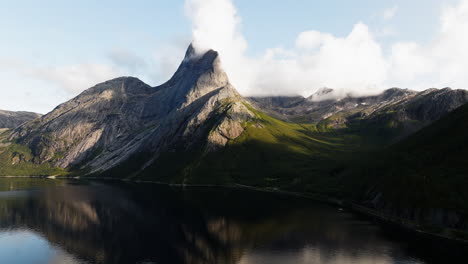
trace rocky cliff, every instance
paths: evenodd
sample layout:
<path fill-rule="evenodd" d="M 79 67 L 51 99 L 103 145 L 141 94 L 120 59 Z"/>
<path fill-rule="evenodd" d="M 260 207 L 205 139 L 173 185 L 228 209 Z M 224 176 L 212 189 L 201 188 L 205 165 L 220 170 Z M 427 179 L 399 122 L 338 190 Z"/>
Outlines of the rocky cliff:
<path fill-rule="evenodd" d="M 121 164 L 135 155 L 144 154 L 139 160 L 137 171 L 143 169 L 156 161 L 161 153 L 179 150 L 187 152 L 194 148 L 210 151 L 225 145 L 228 141 L 240 135 L 243 131 L 242 122 L 254 115 L 246 107 L 243 100 L 229 82 L 227 75 L 222 69 L 218 53 L 211 50 L 200 56 L 196 55 L 194 49 L 190 46 L 183 61 L 171 79 L 160 86 L 152 87 L 135 78 L 129 77 L 122 77 L 99 84 L 89 89 L 40 118 L 16 128 L 8 138 L 31 148 L 34 163 L 49 163 L 61 168 L 85 169 L 89 173 L 105 171 Z"/>

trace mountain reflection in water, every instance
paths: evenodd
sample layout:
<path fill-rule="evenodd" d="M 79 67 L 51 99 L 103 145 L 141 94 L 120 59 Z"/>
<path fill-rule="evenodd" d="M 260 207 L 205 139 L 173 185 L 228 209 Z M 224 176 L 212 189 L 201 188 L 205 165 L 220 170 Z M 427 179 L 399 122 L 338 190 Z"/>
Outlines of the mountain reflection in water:
<path fill-rule="evenodd" d="M 58 180 L 0 179 L 0 246 L 8 245 L 0 250 L 0 263 L 31 263 L 10 252 L 24 252 L 38 263 L 175 263 L 191 264 L 212 263 L 228 264 L 279 263 L 332 263 L 339 264 L 358 263 L 362 264 L 371 263 L 381 264 L 394 263 L 444 263 L 423 254 L 404 239 L 394 237 L 382 228 L 335 208 L 302 199 L 270 194 L 228 189 L 198 188 L 185 189 L 154 185 L 93 182 L 69 182 Z M 11 243 L 20 239 L 31 243 Z"/>

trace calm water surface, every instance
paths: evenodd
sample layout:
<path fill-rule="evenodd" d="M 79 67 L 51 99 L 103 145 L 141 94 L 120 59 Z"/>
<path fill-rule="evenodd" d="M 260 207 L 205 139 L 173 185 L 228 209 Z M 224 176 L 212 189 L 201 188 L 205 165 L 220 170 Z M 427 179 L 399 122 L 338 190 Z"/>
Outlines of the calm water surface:
<path fill-rule="evenodd" d="M 264 193 L 226 189 L 195 188 L 183 189 L 157 185 L 98 182 L 78 182 L 59 180 L 25 179 L 0 179 L 0 263 L 18 264 L 115 263 L 168 263 L 199 264 L 203 263 L 274 264 L 330 263 L 337 264 L 381 264 L 398 263 L 411 264 L 434 263 L 468 263 L 463 250 L 443 242 L 431 242 L 381 226 L 342 210 L 308 200 Z"/>

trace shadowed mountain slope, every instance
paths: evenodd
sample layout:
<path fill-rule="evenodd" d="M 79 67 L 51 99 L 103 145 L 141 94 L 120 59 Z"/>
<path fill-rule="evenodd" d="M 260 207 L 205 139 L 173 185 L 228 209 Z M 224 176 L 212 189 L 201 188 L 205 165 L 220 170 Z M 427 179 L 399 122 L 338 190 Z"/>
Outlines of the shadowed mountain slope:
<path fill-rule="evenodd" d="M 460 229 L 467 229 L 468 209 L 468 162 L 468 141 L 465 137 L 468 133 L 468 103 L 444 116 L 444 117 L 394 145 L 364 158 L 365 164 L 358 162 L 351 171 L 351 175 L 344 175 L 344 185 L 348 191 L 354 194 L 356 200 L 389 216 L 405 219 L 410 219 L 418 224 L 443 226 Z"/>

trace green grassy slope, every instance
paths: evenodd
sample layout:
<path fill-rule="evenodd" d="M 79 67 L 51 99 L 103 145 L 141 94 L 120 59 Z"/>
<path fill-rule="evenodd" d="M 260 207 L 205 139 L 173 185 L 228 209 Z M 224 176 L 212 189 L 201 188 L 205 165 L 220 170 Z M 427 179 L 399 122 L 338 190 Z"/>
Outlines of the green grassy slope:
<path fill-rule="evenodd" d="M 220 181 L 227 183 L 235 183 L 265 187 L 279 188 L 291 190 L 337 194 L 338 172 L 358 147 L 360 139 L 356 136 L 319 130 L 315 125 L 290 123 L 281 121 L 249 107 L 251 111 L 255 113 L 256 118 L 244 124 L 245 130 L 241 136 L 232 141 L 223 149 L 217 152 L 206 153 L 189 165 L 191 173 L 184 178 L 185 183 L 216 183 Z"/>
<path fill-rule="evenodd" d="M 365 111 L 365 107 L 358 107 L 352 110 L 344 112 L 339 112 L 329 117 L 318 122 L 317 127 L 324 131 L 341 131 L 342 133 L 358 135 L 362 139 L 361 143 L 366 146 L 377 148 L 389 145 L 425 126 L 426 123 L 416 120 L 401 118 L 401 113 L 390 107 L 388 108 L 373 114 L 371 118 L 367 117 L 363 118 L 360 112 Z"/>
<path fill-rule="evenodd" d="M 152 153 L 146 152 L 138 153 L 119 166 L 111 170 L 95 176 L 100 176 L 120 178 L 145 179 L 164 182 L 194 184 L 229 184 L 233 183 L 298 191 L 315 192 L 338 195 L 340 191 L 338 187 L 339 175 L 345 164 L 354 159 L 356 151 L 366 149 L 362 144 L 362 138 L 353 134 L 338 132 L 332 129 L 311 124 L 290 123 L 279 120 L 254 109 L 248 105 L 246 106 L 255 114 L 255 118 L 243 124 L 245 131 L 236 139 L 229 142 L 225 148 L 214 152 L 206 152 L 202 142 L 191 152 L 185 151 L 182 145 L 179 152 L 177 146 L 170 152 L 161 154 L 154 164 L 140 172 L 140 168 L 152 157 Z M 8 145 L 0 148 L 0 175 L 47 175 L 70 174 L 75 175 L 82 174 L 82 171 L 65 171 L 53 168 L 48 164 L 38 165 L 34 163 L 34 158 L 28 148 L 6 140 L 5 135 L 2 140 Z M 216 121 L 212 119 L 212 123 L 206 125 L 208 134 Z M 13 161 L 14 157 L 20 156 L 21 160 Z"/>
<path fill-rule="evenodd" d="M 60 175 L 64 174 L 66 172 L 61 169 L 52 167 L 50 164 L 34 164 L 34 157 L 30 149 L 27 147 L 8 140 L 9 130 L 2 130 L 0 133 L 0 176 L 37 176 Z"/>
<path fill-rule="evenodd" d="M 49 164 L 35 164 L 33 156 L 30 149 L 24 146 L 18 144 L 12 143 L 1 143 L 0 150 L 0 176 L 38 176 L 61 175 L 66 173 L 64 170 L 54 167 Z"/>

